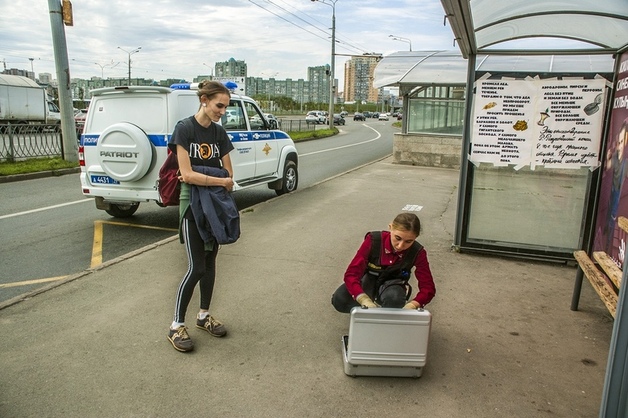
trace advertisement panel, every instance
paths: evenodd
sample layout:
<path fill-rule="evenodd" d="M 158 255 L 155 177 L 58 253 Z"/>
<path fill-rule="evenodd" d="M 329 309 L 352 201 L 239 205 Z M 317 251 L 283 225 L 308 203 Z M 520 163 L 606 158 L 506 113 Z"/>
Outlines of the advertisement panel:
<path fill-rule="evenodd" d="M 606 152 L 603 162 L 602 180 L 596 222 L 595 235 L 593 251 L 606 251 L 620 267 L 625 257 L 627 236 L 617 225 L 617 216 L 628 217 L 628 184 L 624 181 L 628 175 L 628 168 L 626 146 L 628 142 L 628 51 L 621 56 L 614 96 L 612 102 L 611 118 L 608 132 Z"/>

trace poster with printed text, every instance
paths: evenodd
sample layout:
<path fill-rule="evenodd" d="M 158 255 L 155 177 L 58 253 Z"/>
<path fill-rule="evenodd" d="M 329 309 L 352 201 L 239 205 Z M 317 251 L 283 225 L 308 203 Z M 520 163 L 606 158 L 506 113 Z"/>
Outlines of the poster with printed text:
<path fill-rule="evenodd" d="M 492 163 L 498 165 L 515 165 L 515 168 L 543 166 L 547 168 L 578 168 L 583 166 L 594 167 L 599 166 L 599 152 L 604 111 L 604 97 L 606 81 L 602 79 L 586 80 L 481 80 L 477 82 L 474 104 L 474 120 L 469 161 L 473 163 Z"/>

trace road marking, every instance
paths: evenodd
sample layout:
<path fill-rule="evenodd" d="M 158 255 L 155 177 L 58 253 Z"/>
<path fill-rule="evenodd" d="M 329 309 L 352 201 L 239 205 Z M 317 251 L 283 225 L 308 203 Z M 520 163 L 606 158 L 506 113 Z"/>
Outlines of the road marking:
<path fill-rule="evenodd" d="M 380 138 L 381 138 L 381 133 L 369 126 L 364 124 L 364 126 L 374 131 L 377 135 L 375 138 L 360 142 L 332 148 L 316 151 L 303 154 L 299 154 L 299 157 L 302 157 L 316 154 L 326 152 L 333 151 L 341 149 L 360 145 L 375 141 L 376 140 Z"/>
<path fill-rule="evenodd" d="M 17 282 L 2 284 L 0 284 L 0 288 L 7 288 L 12 287 L 25 286 L 35 284 L 45 283 L 49 282 L 62 280 L 68 277 L 69 276 L 60 276 L 56 277 L 46 278 Z"/>
<path fill-rule="evenodd" d="M 101 264 L 102 264 L 103 231 L 103 225 L 127 226 L 132 227 L 146 229 L 169 231 L 175 232 L 179 229 L 159 227 L 121 222 L 111 221 L 105 221 L 99 220 L 94 222 L 94 235 L 92 249 L 92 255 L 90 265 L 91 269 Z"/>
<path fill-rule="evenodd" d="M 0 220 L 19 216 L 43 211 L 76 204 L 81 203 L 92 202 L 94 199 L 84 199 L 76 201 L 45 207 L 16 213 L 12 214 L 4 215 L 0 216 Z"/>

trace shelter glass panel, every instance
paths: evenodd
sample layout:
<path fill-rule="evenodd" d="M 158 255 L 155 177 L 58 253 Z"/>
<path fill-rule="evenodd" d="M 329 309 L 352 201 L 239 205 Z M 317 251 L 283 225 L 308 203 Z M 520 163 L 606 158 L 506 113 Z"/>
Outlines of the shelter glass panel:
<path fill-rule="evenodd" d="M 419 89 L 415 94 L 415 97 L 409 99 L 408 108 L 408 116 L 407 133 L 422 133 L 443 134 L 462 135 L 464 118 L 464 88 L 457 86 L 430 86 Z"/>
<path fill-rule="evenodd" d="M 550 249 L 554 252 L 570 252 L 578 248 L 590 170 L 585 167 L 575 170 L 531 170 L 527 168 L 515 170 L 514 166 L 500 167 L 489 164 L 481 164 L 474 172 L 471 203 L 469 209 L 469 226 L 467 238 L 468 243 L 510 248 L 515 247 Z"/>

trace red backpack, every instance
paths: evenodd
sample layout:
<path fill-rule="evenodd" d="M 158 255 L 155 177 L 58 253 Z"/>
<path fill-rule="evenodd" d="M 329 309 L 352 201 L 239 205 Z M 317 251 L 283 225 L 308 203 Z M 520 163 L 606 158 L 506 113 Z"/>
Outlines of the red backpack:
<path fill-rule="evenodd" d="M 179 179 L 179 170 L 177 156 L 174 152 L 168 149 L 168 155 L 159 171 L 158 190 L 162 206 L 175 206 L 180 204 L 180 191 L 181 187 Z"/>

